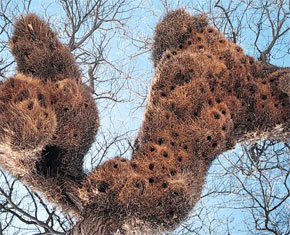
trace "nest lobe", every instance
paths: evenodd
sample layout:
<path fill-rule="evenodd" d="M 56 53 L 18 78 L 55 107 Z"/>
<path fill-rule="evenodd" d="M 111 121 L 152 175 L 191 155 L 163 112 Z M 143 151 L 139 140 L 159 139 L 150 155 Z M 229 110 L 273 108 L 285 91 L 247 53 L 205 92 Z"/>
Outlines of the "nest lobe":
<path fill-rule="evenodd" d="M 80 80 L 80 73 L 73 56 L 67 47 L 60 43 L 55 33 L 50 29 L 49 25 L 34 14 L 29 14 L 29 15 L 20 17 L 15 23 L 13 35 L 10 40 L 11 51 L 17 63 L 17 68 L 18 72 L 37 77 L 43 80 L 61 80 L 65 78 L 75 79 Z"/>
<path fill-rule="evenodd" d="M 77 212 L 76 206 L 66 195 L 71 194 L 72 188 L 77 187 L 85 175 L 82 169 L 82 160 L 94 141 L 98 126 L 98 114 L 95 102 L 88 87 L 81 82 L 80 73 L 73 57 L 68 48 L 63 45 L 45 22 L 35 15 L 31 14 L 19 18 L 14 25 L 14 31 L 10 41 L 11 50 L 17 63 L 18 74 L 6 80 L 0 87 L 0 106 L 1 110 L 0 121 L 0 132 L 1 166 L 16 176 L 21 176 L 22 181 L 36 190 L 43 192 L 46 197 L 53 202 L 62 206 L 64 210 Z"/>
<path fill-rule="evenodd" d="M 101 213 L 105 202 L 108 211 L 113 214 L 118 214 L 120 210 L 126 219 L 137 218 L 155 231 L 175 229 L 187 215 L 199 198 L 206 173 L 212 162 L 219 154 L 234 147 L 237 142 L 259 138 L 273 135 L 277 125 L 282 125 L 274 139 L 279 140 L 289 136 L 289 95 L 279 87 L 279 79 L 288 85 L 289 79 L 283 79 L 289 70 L 257 62 L 251 57 L 244 55 L 241 47 L 229 41 L 216 29 L 208 25 L 203 18 L 191 16 L 183 10 L 178 10 L 170 13 L 156 26 L 153 50 L 153 58 L 156 70 L 142 125 L 135 143 L 135 149 L 132 156 L 132 160 L 121 164 L 119 158 L 113 159 L 94 170 L 83 183 L 83 187 L 78 193 L 85 204 L 85 208 L 95 205 L 95 214 Z M 106 189 L 96 194 L 93 188 L 106 182 Z M 108 202 L 103 199 L 109 197 L 114 194 L 113 201 Z"/>

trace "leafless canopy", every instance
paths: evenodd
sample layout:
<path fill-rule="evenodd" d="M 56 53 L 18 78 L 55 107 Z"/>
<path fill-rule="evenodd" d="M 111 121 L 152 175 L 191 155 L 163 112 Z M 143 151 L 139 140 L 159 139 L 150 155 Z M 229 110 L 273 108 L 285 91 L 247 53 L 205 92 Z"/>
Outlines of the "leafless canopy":
<path fill-rule="evenodd" d="M 290 11 L 289 1 L 285 0 L 249 1 L 250 0 L 234 1 L 213 0 L 207 1 L 189 1 L 185 0 L 173 1 L 164 0 L 156 1 L 130 1 L 118 0 L 114 1 L 104 0 L 86 1 L 60 0 L 55 2 L 51 1 L 39 7 L 44 18 L 52 23 L 62 40 L 74 54 L 83 72 L 83 81 L 89 85 L 102 115 L 103 126 L 111 126 L 101 128 L 96 142 L 87 157 L 85 165 L 88 171 L 113 155 L 127 156 L 133 148 L 131 144 L 142 116 L 141 112 L 144 106 L 151 75 L 150 53 L 154 23 L 167 12 L 182 6 L 193 13 L 207 13 L 211 23 L 227 36 L 230 40 L 243 46 L 247 54 L 253 55 L 261 61 L 289 68 L 290 51 L 289 47 Z M 289 144 L 270 141 L 261 142 L 241 145 L 236 151 L 224 155 L 214 162 L 208 175 L 207 184 L 202 195 L 202 199 L 191 215 L 191 219 L 172 234 L 233 234 L 240 232 L 246 234 L 290 234 L 290 217 L 289 210 L 290 196 L 289 171 L 290 173 Z M 0 196 L 0 234 L 64 234 L 73 227 L 75 220 L 72 216 L 63 214 L 43 201 L 40 195 L 32 192 L 16 179 L 12 178 L 5 172 L 1 171 Z M 9 52 L 8 41 L 11 35 L 13 22 L 18 16 L 35 10 L 36 1 L 30 0 L 1 0 L 0 7 L 0 75 L 3 80 L 15 71 L 15 64 Z M 120 116 L 119 109 L 126 109 L 132 118 L 139 115 L 138 121 L 132 127 L 125 122 L 119 122 L 113 118 Z M 51 9 L 61 12 L 59 17 Z M 144 18 L 153 20 L 147 24 Z M 147 28 L 145 32 L 139 28 Z M 143 60 L 141 67 L 139 60 Z M 238 213 L 238 218 L 233 215 Z"/>

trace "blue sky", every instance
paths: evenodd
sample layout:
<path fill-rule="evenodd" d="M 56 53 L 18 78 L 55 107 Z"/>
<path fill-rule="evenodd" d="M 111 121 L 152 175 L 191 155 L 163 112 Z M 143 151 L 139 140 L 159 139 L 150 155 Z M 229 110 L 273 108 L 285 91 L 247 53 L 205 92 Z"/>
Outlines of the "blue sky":
<path fill-rule="evenodd" d="M 120 98 L 128 100 L 128 102 L 122 103 L 110 103 L 110 101 L 103 101 L 98 103 L 99 107 L 101 123 L 101 128 L 100 132 L 114 136 L 119 134 L 128 133 L 124 136 L 133 140 L 142 121 L 144 109 L 144 104 L 139 107 L 143 99 L 136 92 L 144 94 L 149 91 L 150 82 L 154 73 L 150 52 L 143 53 L 138 56 L 134 56 L 139 52 L 125 36 L 118 32 L 115 37 L 111 42 L 108 52 L 108 59 L 123 69 L 124 74 L 119 74 L 115 72 L 114 76 L 126 78 L 125 74 L 130 74 L 132 78 L 127 78 L 125 88 L 120 94 Z M 136 9 L 127 27 L 130 32 L 132 37 L 137 38 L 152 37 L 155 24 L 165 13 L 164 8 L 160 2 L 161 1 L 145 0 L 140 8 Z M 218 231 L 224 231 L 223 219 L 226 219 L 230 214 L 231 224 L 231 231 L 236 235 L 244 235 L 248 234 L 245 223 L 246 217 L 244 211 L 227 208 L 219 211 L 219 206 L 220 200 L 228 200 L 231 195 L 227 198 L 224 196 L 220 197 L 216 196 L 212 198 L 202 201 L 196 206 L 197 210 L 193 212 L 193 216 L 201 207 L 202 203 L 206 203 L 209 209 L 212 204 L 212 210 L 208 215 L 207 222 L 212 221 L 212 226 Z M 64 13 L 59 4 L 52 0 L 41 1 L 33 0 L 31 4 L 30 11 L 42 16 L 49 16 L 50 22 L 56 30 L 60 30 L 58 22 Z M 253 46 L 254 31 L 244 28 L 242 31 L 243 34 L 239 41 L 243 47 L 246 53 L 255 56 L 259 55 Z M 284 66 L 289 66 L 290 57 L 289 55 L 279 58 L 279 50 L 283 50 L 290 42 L 288 33 L 281 45 L 274 49 L 278 52 L 276 59 L 272 61 L 275 65 Z M 207 184 L 205 190 L 211 188 L 215 179 L 218 175 L 222 176 L 224 173 L 219 165 L 214 164 L 210 171 Z M 96 155 L 96 151 L 100 146 L 94 145 L 87 156 L 85 166 L 87 171 L 91 170 L 91 157 Z M 192 8 L 196 7 L 200 12 L 206 5 L 208 1 L 200 1 L 196 1 L 193 7 L 191 2 L 188 7 L 189 11 L 194 12 Z M 266 30 L 258 44 L 262 47 L 266 44 L 271 35 L 269 30 Z M 118 145 L 114 145 L 108 151 L 107 156 L 113 157 L 119 154 L 120 149 Z M 184 3 L 189 1 L 172 1 L 170 3 L 170 8 L 175 9 L 177 6 L 188 5 Z M 249 20 L 257 21 L 255 12 L 247 12 L 253 15 Z M 98 135 L 97 140 L 101 142 L 105 140 L 102 135 Z M 104 69 L 100 71 L 100 76 L 105 75 Z M 237 146 L 235 153 L 242 151 Z M 95 158 L 94 165 L 98 163 L 98 158 Z M 228 1 L 221 1 L 226 5 L 230 2 Z M 99 89 L 109 89 L 109 87 L 96 88 Z M 126 144 L 126 139 L 120 142 Z M 210 233 L 204 231 L 201 235 Z M 262 28 L 268 25 L 262 24 Z M 125 157 L 130 157 L 128 153 Z M 191 223 L 194 219 L 186 223 Z M 139 4 L 136 0 L 135 5 Z M 243 8 L 239 9 L 242 13 Z M 6 57 L 9 54 L 1 56 Z M 227 155 L 233 154 L 229 152 Z"/>

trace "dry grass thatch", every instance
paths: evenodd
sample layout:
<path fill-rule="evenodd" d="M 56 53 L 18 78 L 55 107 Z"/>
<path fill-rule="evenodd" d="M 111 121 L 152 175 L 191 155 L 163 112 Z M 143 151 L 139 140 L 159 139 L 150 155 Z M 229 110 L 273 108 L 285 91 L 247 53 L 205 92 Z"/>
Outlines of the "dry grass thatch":
<path fill-rule="evenodd" d="M 17 63 L 17 68 L 18 72 L 41 78 L 43 80 L 60 80 L 67 78 L 79 80 L 80 78 L 80 73 L 75 63 L 73 55 L 70 53 L 69 49 L 59 42 L 56 35 L 49 27 L 49 25 L 34 14 L 20 17 L 14 26 L 14 33 L 10 40 L 11 51 Z"/>
<path fill-rule="evenodd" d="M 131 160 L 116 157 L 104 163 L 87 176 L 83 175 L 81 168 L 82 159 L 93 141 L 98 127 L 97 109 L 88 89 L 78 79 L 77 67 L 68 51 L 61 45 L 45 23 L 32 14 L 17 21 L 11 44 L 13 53 L 18 63 L 18 70 L 24 73 L 9 79 L 1 85 L 0 108 L 1 112 L 0 127 L 1 142 L 0 147 L 1 157 L 0 164 L 14 175 L 21 175 L 25 183 L 44 193 L 52 201 L 87 216 L 83 222 L 88 235 L 98 231 L 117 232 L 130 234 L 129 230 L 152 232 L 174 229 L 183 221 L 199 199 L 206 175 L 212 161 L 220 154 L 234 147 L 237 142 L 254 139 L 271 137 L 277 140 L 289 140 L 289 79 L 290 70 L 264 64 L 244 54 L 241 47 L 229 41 L 216 29 L 208 25 L 205 16 L 192 16 L 183 10 L 178 10 L 169 13 L 156 27 L 153 55 L 156 70 L 142 126 L 135 144 L 135 149 Z M 39 51 L 43 51 L 43 58 L 39 61 L 51 60 L 46 68 L 36 66 L 35 56 Z M 53 66 L 55 55 L 60 66 Z M 69 60 L 62 59 L 67 52 Z M 97 226 L 91 222 L 96 221 Z"/>
<path fill-rule="evenodd" d="M 42 193 L 53 202 L 62 206 L 64 210 L 77 210 L 71 198 L 67 196 L 70 192 L 85 176 L 82 169 L 82 161 L 94 140 L 99 125 L 97 107 L 88 87 L 81 83 L 79 70 L 69 49 L 59 42 L 56 36 L 45 22 L 36 15 L 32 14 L 21 18 L 15 23 L 13 36 L 10 41 L 11 49 L 17 63 L 19 73 L 13 77 L 6 80 L 0 87 L 0 165 L 13 175 L 21 178 L 23 182 Z M 69 182 L 74 182 L 74 186 Z"/>
<path fill-rule="evenodd" d="M 284 140 L 289 138 L 289 94 L 280 88 L 280 82 L 289 84 L 289 69 L 284 69 L 269 65 L 263 64 L 244 54 L 241 47 L 229 41 L 216 29 L 208 25 L 204 16 L 191 16 L 183 10 L 178 10 L 170 13 L 156 26 L 153 54 L 154 62 L 157 66 L 142 126 L 135 144 L 136 148 L 131 161 L 119 158 L 115 158 L 105 163 L 93 171 L 83 183 L 83 187 L 80 191 L 80 197 L 88 209 L 94 205 L 94 213 L 98 215 L 106 209 L 111 214 L 123 215 L 122 219 L 126 220 L 130 218 L 138 219 L 157 231 L 161 229 L 168 230 L 176 228 L 186 217 L 199 198 L 207 171 L 212 161 L 220 154 L 234 147 L 237 142 L 254 139 L 271 137 L 277 140 Z"/>

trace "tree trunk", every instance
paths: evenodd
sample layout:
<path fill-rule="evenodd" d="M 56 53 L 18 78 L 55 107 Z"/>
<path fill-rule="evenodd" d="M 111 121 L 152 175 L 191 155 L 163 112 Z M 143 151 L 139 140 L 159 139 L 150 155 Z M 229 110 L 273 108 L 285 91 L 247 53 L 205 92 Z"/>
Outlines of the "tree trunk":
<path fill-rule="evenodd" d="M 122 219 L 107 215 L 105 215 L 101 217 L 100 215 L 95 215 L 92 210 L 91 212 L 76 224 L 71 231 L 70 231 L 65 235 L 102 235 L 121 234 L 125 234 L 125 232 L 121 227 L 120 221 L 122 221 Z"/>

